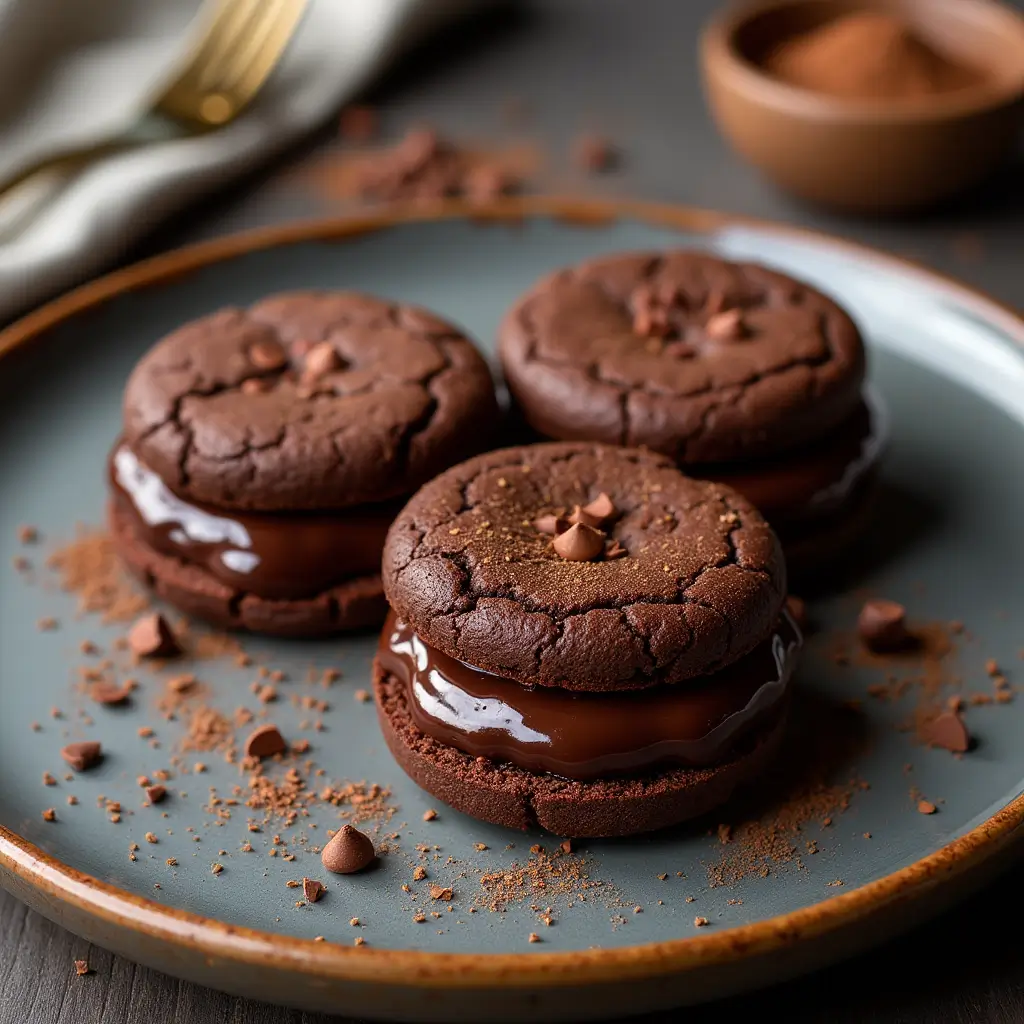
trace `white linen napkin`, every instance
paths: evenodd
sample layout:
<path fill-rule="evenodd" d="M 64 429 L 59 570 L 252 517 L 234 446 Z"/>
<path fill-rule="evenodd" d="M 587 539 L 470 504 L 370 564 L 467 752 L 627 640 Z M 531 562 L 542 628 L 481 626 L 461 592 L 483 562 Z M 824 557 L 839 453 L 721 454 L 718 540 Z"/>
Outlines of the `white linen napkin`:
<path fill-rule="evenodd" d="M 189 136 L 173 132 L 137 148 L 102 158 L 75 176 L 36 181 L 19 196 L 20 213 L 0 195 L 0 320 L 5 320 L 116 260 L 134 239 L 176 210 L 284 148 L 325 121 L 389 59 L 423 33 L 471 4 L 474 0 L 311 0 L 280 62 L 251 105 L 233 122 L 208 134 Z M 210 6 L 193 0 L 0 0 L 0 180 L 50 155 L 103 141 L 135 128 L 176 73 L 209 22 Z"/>

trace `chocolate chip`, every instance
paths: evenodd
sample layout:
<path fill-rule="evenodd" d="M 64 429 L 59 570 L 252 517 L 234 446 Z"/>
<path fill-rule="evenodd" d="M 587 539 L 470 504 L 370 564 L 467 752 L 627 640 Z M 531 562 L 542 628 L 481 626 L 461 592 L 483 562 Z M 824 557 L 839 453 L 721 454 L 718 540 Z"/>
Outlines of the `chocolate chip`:
<path fill-rule="evenodd" d="M 957 710 L 951 709 L 943 712 L 930 721 L 924 724 L 921 731 L 922 738 L 929 746 L 942 748 L 952 752 L 966 752 L 970 746 L 970 735 L 964 722 Z"/>
<path fill-rule="evenodd" d="M 569 518 L 570 525 L 575 525 L 580 524 L 597 529 L 603 520 L 600 517 L 592 515 L 577 504 Z"/>
<path fill-rule="evenodd" d="M 795 623 L 800 629 L 804 629 L 807 624 L 807 616 L 806 603 L 800 598 L 790 594 L 786 599 L 786 609 Z"/>
<path fill-rule="evenodd" d="M 563 533 L 568 530 L 571 524 L 565 518 L 553 515 L 546 515 L 537 518 L 533 522 L 534 528 L 539 532 L 546 535 L 555 536 Z"/>
<path fill-rule="evenodd" d="M 604 535 L 599 531 L 582 523 L 577 523 L 555 538 L 553 545 L 554 551 L 562 558 L 568 561 L 589 561 L 594 559 L 604 551 L 605 543 Z"/>
<path fill-rule="evenodd" d="M 60 751 L 62 759 L 75 771 L 84 771 L 101 761 L 102 749 L 100 742 L 90 741 L 69 744 Z"/>
<path fill-rule="evenodd" d="M 302 885 L 304 897 L 308 903 L 314 903 L 318 901 L 325 891 L 325 886 L 317 880 L 310 879 L 304 877 L 302 881 Z"/>
<path fill-rule="evenodd" d="M 170 657 L 180 653 L 181 649 L 173 630 L 165 618 L 160 613 L 154 613 L 142 617 L 133 625 L 128 635 L 129 647 L 134 654 L 140 657 Z"/>
<path fill-rule="evenodd" d="M 157 784 L 145 787 L 145 792 L 147 800 L 152 804 L 157 804 L 161 802 L 165 799 L 167 791 L 163 785 Z"/>
<path fill-rule="evenodd" d="M 268 341 L 260 341 L 251 346 L 249 350 L 249 359 L 255 367 L 265 370 L 277 370 L 283 368 L 288 363 L 287 354 L 279 343 Z"/>
<path fill-rule="evenodd" d="M 325 868 L 331 872 L 345 874 L 358 872 L 370 865 L 375 860 L 375 853 L 372 841 L 367 836 L 351 825 L 344 825 L 334 836 L 323 849 L 321 859 Z"/>
<path fill-rule="evenodd" d="M 935 804 L 929 801 L 923 799 L 918 801 L 917 808 L 918 812 L 922 814 L 929 815 L 933 814 L 937 812 L 937 808 Z"/>
<path fill-rule="evenodd" d="M 287 750 L 287 746 L 277 726 L 270 722 L 257 728 L 246 740 L 244 750 L 246 756 L 262 759 L 283 753 Z"/>
<path fill-rule="evenodd" d="M 626 557 L 628 553 L 627 549 L 620 544 L 618 540 L 614 540 L 609 543 L 605 551 L 605 558 L 608 560 L 615 560 L 619 558 Z"/>
<path fill-rule="evenodd" d="M 719 341 L 733 341 L 741 339 L 746 336 L 746 329 L 744 324 L 742 311 L 738 307 L 710 316 L 705 324 L 705 331 L 708 336 Z"/>
<path fill-rule="evenodd" d="M 909 638 L 906 628 L 905 609 L 901 604 L 885 599 L 874 599 L 868 601 L 863 605 L 858 618 L 858 630 L 860 638 L 865 647 L 874 652 L 890 652 L 899 650 L 907 646 Z"/>
<path fill-rule="evenodd" d="M 329 342 L 322 342 L 313 346 L 306 355 L 303 370 L 304 378 L 308 381 L 316 380 L 338 370 L 341 364 L 339 356 L 334 346 Z"/>
<path fill-rule="evenodd" d="M 597 525 L 613 518 L 616 514 L 617 510 L 612 500 L 605 492 L 601 492 L 598 497 L 588 504 L 582 507 L 582 511 L 593 518 L 597 520 Z"/>

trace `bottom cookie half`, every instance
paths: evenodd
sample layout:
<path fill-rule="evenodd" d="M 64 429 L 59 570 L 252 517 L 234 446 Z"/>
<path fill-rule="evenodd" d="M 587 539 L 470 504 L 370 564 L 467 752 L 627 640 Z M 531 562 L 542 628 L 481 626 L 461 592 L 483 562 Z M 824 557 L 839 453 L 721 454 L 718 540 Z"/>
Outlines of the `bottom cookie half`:
<path fill-rule="evenodd" d="M 137 537 L 127 516 L 112 504 L 108 508 L 108 522 L 117 552 L 127 566 L 161 597 L 190 616 L 202 619 L 222 629 L 245 630 L 266 635 L 285 637 L 324 637 L 348 631 L 379 626 L 386 616 L 387 608 L 379 575 L 354 578 L 309 599 L 293 600 L 271 600 L 231 589 L 199 567 L 155 551 Z"/>
<path fill-rule="evenodd" d="M 479 819 L 523 831 L 538 826 L 564 837 L 604 837 L 629 835 L 663 828 L 704 814 L 728 800 L 739 785 L 758 776 L 774 756 L 785 732 L 785 713 L 780 714 L 773 724 L 755 737 L 730 762 L 708 769 L 669 769 L 640 778 L 608 778 L 579 782 L 552 775 L 535 774 L 516 767 L 477 759 L 424 734 L 413 723 L 404 685 L 375 662 L 374 683 L 379 716 L 386 742 L 401 767 L 417 784 L 455 809 Z"/>

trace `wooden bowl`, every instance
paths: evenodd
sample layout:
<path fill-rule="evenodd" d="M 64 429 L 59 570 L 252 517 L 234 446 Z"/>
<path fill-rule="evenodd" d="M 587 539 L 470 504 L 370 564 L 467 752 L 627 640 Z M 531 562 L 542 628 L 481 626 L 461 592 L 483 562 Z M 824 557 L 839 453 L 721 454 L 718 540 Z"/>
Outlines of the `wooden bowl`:
<path fill-rule="evenodd" d="M 1024 119 L 1024 17 L 992 0 L 771 0 L 718 15 L 706 28 L 700 45 L 706 95 L 718 126 L 737 151 L 783 189 L 816 203 L 853 212 L 891 214 L 930 206 L 980 181 L 1011 152 Z M 954 60 L 984 72 L 977 83 L 952 92 L 897 100 L 841 98 L 789 85 L 764 70 L 764 59 L 780 42 L 849 12 L 880 9 L 899 14 L 926 40 Z"/>

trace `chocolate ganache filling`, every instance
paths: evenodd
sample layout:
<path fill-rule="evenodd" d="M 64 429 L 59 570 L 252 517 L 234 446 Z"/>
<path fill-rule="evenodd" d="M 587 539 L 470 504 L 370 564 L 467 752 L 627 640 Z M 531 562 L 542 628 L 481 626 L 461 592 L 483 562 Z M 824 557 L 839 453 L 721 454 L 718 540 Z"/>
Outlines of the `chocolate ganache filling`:
<path fill-rule="evenodd" d="M 888 436 L 887 415 L 879 398 L 868 389 L 860 404 L 844 422 L 817 441 L 776 457 L 749 462 L 691 467 L 693 475 L 722 482 L 740 491 L 776 527 L 805 522 L 827 516 L 838 511 L 854 498 L 873 478 Z"/>
<path fill-rule="evenodd" d="M 531 772 L 545 772 L 579 780 L 638 773 L 661 766 L 708 767 L 726 761 L 743 739 L 782 713 L 802 635 L 785 611 L 770 636 L 741 660 L 703 679 L 640 691 L 588 694 L 548 688 L 530 688 L 470 666 L 429 647 L 391 611 L 381 636 L 377 658 L 382 668 L 406 685 L 411 717 L 420 732 L 470 755 L 512 764 Z"/>
<path fill-rule="evenodd" d="M 360 506 L 336 512 L 245 513 L 186 501 L 172 492 L 160 477 L 143 464 L 126 444 L 117 446 L 112 454 L 109 469 L 113 498 L 119 510 L 129 515 L 135 534 L 153 550 L 201 567 L 227 586 L 273 600 L 291 600 L 315 597 L 348 579 L 377 574 L 387 531 L 402 501 Z"/>

